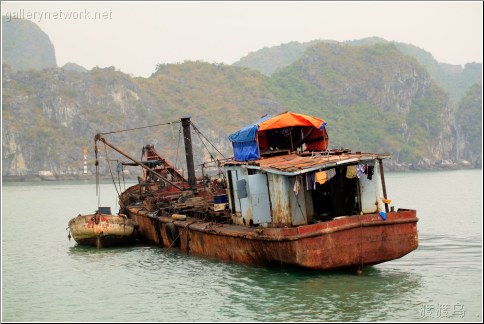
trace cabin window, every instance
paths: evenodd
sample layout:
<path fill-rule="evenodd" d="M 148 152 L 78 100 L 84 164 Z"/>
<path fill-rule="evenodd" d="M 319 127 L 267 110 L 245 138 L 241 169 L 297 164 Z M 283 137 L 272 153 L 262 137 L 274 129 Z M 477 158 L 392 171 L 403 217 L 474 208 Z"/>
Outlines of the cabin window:
<path fill-rule="evenodd" d="M 252 175 L 257 174 L 257 170 L 255 169 L 248 169 L 248 175 Z"/>
<path fill-rule="evenodd" d="M 284 150 L 295 151 L 304 149 L 311 151 L 315 150 L 318 151 L 326 150 L 328 141 L 328 136 L 325 128 L 319 130 L 313 127 L 302 126 L 304 127 L 296 126 L 298 127 L 290 127 L 266 130 L 258 132 L 257 136 L 258 140 L 259 149 L 262 155 L 268 151 L 275 151 Z"/>
<path fill-rule="evenodd" d="M 241 199 L 246 198 L 248 197 L 247 190 L 247 183 L 245 179 L 241 179 L 236 182 L 238 198 Z"/>
<path fill-rule="evenodd" d="M 258 135 L 259 147 L 262 152 L 269 150 L 287 150 L 294 151 L 302 144 L 303 138 L 301 127 L 286 127 L 288 128 L 274 129 L 268 130 Z"/>

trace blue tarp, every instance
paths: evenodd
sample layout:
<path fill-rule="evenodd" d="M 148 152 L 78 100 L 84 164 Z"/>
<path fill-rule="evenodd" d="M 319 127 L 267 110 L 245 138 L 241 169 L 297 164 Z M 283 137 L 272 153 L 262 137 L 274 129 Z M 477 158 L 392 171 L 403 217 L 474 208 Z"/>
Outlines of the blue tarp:
<path fill-rule="evenodd" d="M 234 152 L 234 160 L 239 161 L 251 161 L 256 160 L 259 158 L 259 154 L 257 142 L 254 139 L 253 141 L 243 142 L 234 142 L 232 143 Z"/>
<path fill-rule="evenodd" d="M 259 127 L 258 123 L 259 124 L 273 117 L 271 116 L 265 116 L 259 120 L 249 125 L 230 135 L 229 135 L 228 139 L 232 142 L 234 150 L 234 159 L 237 161 L 248 161 L 257 160 L 259 157 L 258 146 L 255 138 Z"/>
<path fill-rule="evenodd" d="M 255 136 L 259 127 L 258 123 L 259 124 L 273 117 L 269 115 L 265 116 L 259 120 L 249 125 L 244 127 L 238 131 L 230 135 L 229 135 L 228 139 L 232 142 L 236 142 L 238 143 L 251 141 L 255 140 Z"/>

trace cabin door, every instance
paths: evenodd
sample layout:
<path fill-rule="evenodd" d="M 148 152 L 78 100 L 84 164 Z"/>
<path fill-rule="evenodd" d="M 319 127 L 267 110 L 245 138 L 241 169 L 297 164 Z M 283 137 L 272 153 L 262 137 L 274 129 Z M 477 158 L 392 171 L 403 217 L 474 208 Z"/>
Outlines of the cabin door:
<path fill-rule="evenodd" d="M 252 222 L 255 224 L 266 223 L 271 222 L 271 216 L 269 196 L 267 180 L 267 174 L 255 174 L 253 175 L 248 175 L 249 195 L 250 203 L 252 211 Z"/>
<path fill-rule="evenodd" d="M 379 171 L 377 167 L 374 168 L 374 173 L 371 180 L 366 176 L 362 176 L 359 180 L 360 190 L 361 210 L 365 213 L 374 213 L 385 210 L 385 207 L 380 197 L 384 196 L 383 195 L 380 185 L 380 179 Z"/>

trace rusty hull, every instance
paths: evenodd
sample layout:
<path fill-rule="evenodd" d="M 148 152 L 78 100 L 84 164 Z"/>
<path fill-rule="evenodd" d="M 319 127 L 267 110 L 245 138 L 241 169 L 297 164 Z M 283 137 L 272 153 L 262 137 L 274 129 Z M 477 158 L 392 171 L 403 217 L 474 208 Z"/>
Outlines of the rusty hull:
<path fill-rule="evenodd" d="M 170 216 L 153 217 L 140 207 L 129 207 L 129 212 L 139 226 L 139 233 L 142 238 L 165 247 L 173 248 L 167 233 L 167 224 L 172 223 L 176 226 L 180 240 L 179 248 L 185 253 L 248 264 L 268 266 L 273 265 L 293 265 L 312 269 L 323 270 L 371 265 L 399 258 L 418 248 L 417 218 L 415 210 L 400 210 L 387 213 L 387 219 L 383 220 L 379 214 L 354 215 L 320 223 L 287 228 L 273 228 L 247 227 L 239 225 L 218 224 L 205 222 L 195 218 L 188 218 L 184 221 L 174 221 Z"/>

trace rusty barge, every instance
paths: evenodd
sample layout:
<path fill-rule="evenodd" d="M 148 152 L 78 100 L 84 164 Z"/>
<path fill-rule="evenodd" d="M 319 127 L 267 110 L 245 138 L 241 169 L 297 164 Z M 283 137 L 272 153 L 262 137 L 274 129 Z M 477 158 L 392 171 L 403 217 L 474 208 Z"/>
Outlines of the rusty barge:
<path fill-rule="evenodd" d="M 196 178 L 191 145 L 191 122 L 189 118 L 181 118 L 186 152 L 187 178 L 159 154 L 152 145 L 144 146 L 141 160 L 136 160 L 111 143 L 101 134 L 96 135 L 95 143 L 103 143 L 129 159 L 124 165 L 142 166 L 143 174 L 138 183 L 126 189 L 119 197 L 120 212 L 136 223 L 136 232 L 139 238 L 170 249 L 177 248 L 185 253 L 255 265 L 272 266 L 289 265 L 321 270 L 353 267 L 357 269 L 402 257 L 418 247 L 417 219 L 415 209 L 395 209 L 387 197 L 382 160 L 389 155 L 355 152 L 348 150 L 328 150 L 328 137 L 325 121 L 315 117 L 288 112 L 275 116 L 267 116 L 229 136 L 234 150 L 234 157 L 215 161 L 215 166 L 222 170 L 211 179 L 204 171 L 208 164 L 202 164 L 202 175 Z"/>

